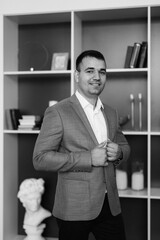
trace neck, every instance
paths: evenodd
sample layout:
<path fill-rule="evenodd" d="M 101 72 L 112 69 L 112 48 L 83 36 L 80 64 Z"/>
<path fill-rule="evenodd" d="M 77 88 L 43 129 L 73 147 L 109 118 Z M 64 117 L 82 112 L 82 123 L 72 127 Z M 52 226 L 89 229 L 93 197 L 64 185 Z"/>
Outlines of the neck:
<path fill-rule="evenodd" d="M 41 206 L 35 211 L 26 210 L 26 214 L 27 216 L 31 216 L 36 213 L 39 212 L 42 207 Z"/>
<path fill-rule="evenodd" d="M 94 99 L 96 98 L 91 99 L 93 98 L 86 98 L 91 105 L 92 103 L 94 110 L 95 108 L 97 103 L 97 99 L 99 98 Z"/>
<path fill-rule="evenodd" d="M 97 95 L 93 95 L 92 97 L 88 97 L 82 93 L 82 92 L 78 90 L 78 91 L 89 103 L 93 105 L 94 109 L 95 108 L 97 103 L 98 97 Z"/>

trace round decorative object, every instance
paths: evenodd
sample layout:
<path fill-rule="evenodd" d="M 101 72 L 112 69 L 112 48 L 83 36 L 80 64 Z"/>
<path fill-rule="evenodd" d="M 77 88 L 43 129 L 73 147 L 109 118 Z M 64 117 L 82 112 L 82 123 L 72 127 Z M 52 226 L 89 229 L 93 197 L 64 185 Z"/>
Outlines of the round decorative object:
<path fill-rule="evenodd" d="M 44 70 L 47 64 L 49 56 L 47 48 L 42 43 L 38 42 L 28 41 L 20 47 L 19 56 L 19 70 L 26 71 L 33 69 L 34 70 Z"/>

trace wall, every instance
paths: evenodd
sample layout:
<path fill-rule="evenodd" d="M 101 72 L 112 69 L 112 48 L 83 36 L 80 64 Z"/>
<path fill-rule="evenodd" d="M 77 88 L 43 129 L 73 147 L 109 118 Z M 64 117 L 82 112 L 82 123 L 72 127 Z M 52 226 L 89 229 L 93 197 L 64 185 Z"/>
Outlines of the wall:
<path fill-rule="evenodd" d="M 28 1 L 20 0 L 13 0 L 15 1 L 7 0 L 1 0 L 0 3 L 0 8 L 3 13 L 11 14 L 12 13 L 28 13 L 42 12 L 57 11 L 61 11 L 72 10 L 72 9 L 76 10 L 93 9 L 98 8 L 100 9 L 106 7 L 112 8 L 117 7 L 134 6 L 153 5 L 160 4 L 159 0 L 107 0 L 87 0 L 89 1 L 83 0 L 77 0 L 79 1 L 73 0 L 38 0 L 40 1 L 34 0 L 26 0 Z"/>

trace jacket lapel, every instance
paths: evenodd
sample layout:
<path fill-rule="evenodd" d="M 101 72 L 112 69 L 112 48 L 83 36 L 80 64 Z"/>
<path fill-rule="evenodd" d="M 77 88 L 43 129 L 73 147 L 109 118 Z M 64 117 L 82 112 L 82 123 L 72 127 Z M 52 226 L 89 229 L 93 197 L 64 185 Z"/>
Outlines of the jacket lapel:
<path fill-rule="evenodd" d="M 91 126 L 85 113 L 78 100 L 75 94 L 71 96 L 70 99 L 72 106 L 74 110 L 84 125 L 86 129 L 90 135 L 92 139 L 97 146 L 98 142 L 93 131 Z"/>
<path fill-rule="evenodd" d="M 106 121 L 107 129 L 108 133 L 108 137 L 111 141 L 113 138 L 113 131 L 114 133 L 113 129 L 115 128 L 114 124 L 112 120 L 112 118 L 110 114 L 107 114 L 107 108 L 105 105 L 104 110 L 102 107 L 102 110 L 104 117 Z"/>

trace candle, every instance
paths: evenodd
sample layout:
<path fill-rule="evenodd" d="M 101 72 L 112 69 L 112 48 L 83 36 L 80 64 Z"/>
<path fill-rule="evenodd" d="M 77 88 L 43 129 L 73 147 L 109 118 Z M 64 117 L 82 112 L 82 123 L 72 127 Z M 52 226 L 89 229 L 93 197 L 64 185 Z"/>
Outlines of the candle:
<path fill-rule="evenodd" d="M 127 188 L 128 183 L 127 178 L 127 172 L 122 170 L 116 169 L 116 177 L 117 187 L 119 190 L 123 190 Z"/>
<path fill-rule="evenodd" d="M 140 172 L 134 172 L 132 175 L 132 189 L 135 190 L 140 190 L 144 189 L 144 178 L 143 171 L 138 171 Z"/>

